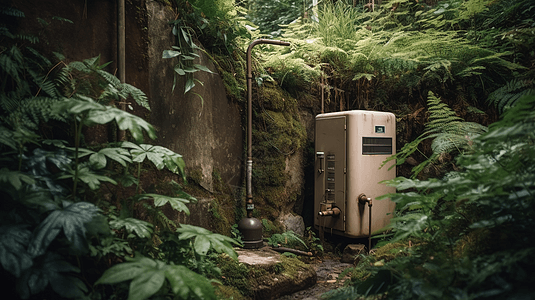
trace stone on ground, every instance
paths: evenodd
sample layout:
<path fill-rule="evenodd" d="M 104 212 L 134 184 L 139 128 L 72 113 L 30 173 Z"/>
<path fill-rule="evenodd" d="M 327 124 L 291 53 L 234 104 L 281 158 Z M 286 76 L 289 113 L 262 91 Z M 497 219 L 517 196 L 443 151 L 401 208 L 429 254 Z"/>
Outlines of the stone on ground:
<path fill-rule="evenodd" d="M 340 261 L 343 263 L 350 263 L 356 265 L 358 262 L 360 258 L 360 254 L 364 253 L 365 249 L 365 245 L 361 244 L 350 244 L 345 247 L 343 254 Z"/>
<path fill-rule="evenodd" d="M 263 300 L 279 299 L 282 296 L 291 294 L 308 288 L 314 285 L 317 280 L 316 270 L 311 266 L 302 263 L 290 266 L 282 265 L 281 254 L 272 250 L 268 247 L 264 247 L 259 249 L 237 249 L 238 260 L 242 263 L 255 268 L 262 268 L 272 271 L 256 279 L 257 284 L 252 288 L 254 292 L 254 299 Z M 274 272 L 279 266 L 282 272 Z"/>

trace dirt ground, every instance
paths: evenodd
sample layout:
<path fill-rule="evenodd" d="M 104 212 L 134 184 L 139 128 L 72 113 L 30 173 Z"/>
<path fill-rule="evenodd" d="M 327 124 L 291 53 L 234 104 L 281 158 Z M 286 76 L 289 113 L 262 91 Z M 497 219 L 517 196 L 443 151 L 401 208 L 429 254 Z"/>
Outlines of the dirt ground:
<path fill-rule="evenodd" d="M 321 296 L 325 293 L 343 286 L 345 280 L 349 279 L 349 276 L 339 279 L 339 275 L 346 269 L 353 266 L 352 264 L 340 262 L 340 258 L 335 256 L 328 256 L 311 264 L 315 268 L 317 275 L 317 283 L 310 288 L 279 298 L 281 300 L 290 300 L 294 299 L 305 300 L 314 300 L 321 299 Z"/>

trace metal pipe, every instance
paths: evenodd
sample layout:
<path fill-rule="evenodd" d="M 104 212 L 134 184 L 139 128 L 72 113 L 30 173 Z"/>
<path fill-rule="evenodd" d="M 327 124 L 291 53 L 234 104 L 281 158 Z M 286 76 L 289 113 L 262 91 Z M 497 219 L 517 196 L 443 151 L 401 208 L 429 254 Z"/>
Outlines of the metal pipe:
<path fill-rule="evenodd" d="M 287 252 L 299 255 L 307 256 L 311 256 L 313 255 L 312 252 L 308 252 L 290 248 L 282 247 L 272 247 L 271 249 L 275 251 L 280 252 L 282 253 Z"/>
<path fill-rule="evenodd" d="M 334 208 L 323 211 L 319 211 L 318 214 L 320 216 L 331 216 L 336 217 L 340 215 L 341 211 L 338 207 L 332 207 Z"/>
<path fill-rule="evenodd" d="M 291 43 L 275 40 L 271 40 L 259 39 L 252 42 L 248 47 L 246 56 L 247 70 L 247 95 L 248 101 L 247 116 L 248 120 L 247 135 L 247 150 L 246 181 L 246 205 L 247 217 L 240 220 L 238 227 L 243 236 L 243 248 L 260 248 L 263 244 L 262 233 L 262 224 L 259 219 L 253 218 L 254 203 L 252 197 L 252 77 L 251 56 L 252 48 L 258 44 L 270 44 L 287 46 Z"/>
<path fill-rule="evenodd" d="M 364 193 L 363 193 L 358 196 L 359 205 L 360 204 L 368 203 L 369 213 L 369 228 L 368 247 L 368 253 L 370 253 L 371 249 L 371 242 L 372 222 L 372 199 L 367 197 Z"/>
<path fill-rule="evenodd" d="M 269 44 L 285 46 L 290 46 L 290 43 L 288 42 L 278 40 L 258 39 L 250 43 L 247 49 L 246 56 L 247 80 L 247 96 L 248 104 L 247 113 L 248 117 L 247 142 L 247 150 L 246 183 L 246 205 L 247 217 L 250 218 L 252 217 L 252 212 L 254 208 L 252 197 L 252 69 L 251 62 L 252 50 L 255 45 L 262 44 Z"/>

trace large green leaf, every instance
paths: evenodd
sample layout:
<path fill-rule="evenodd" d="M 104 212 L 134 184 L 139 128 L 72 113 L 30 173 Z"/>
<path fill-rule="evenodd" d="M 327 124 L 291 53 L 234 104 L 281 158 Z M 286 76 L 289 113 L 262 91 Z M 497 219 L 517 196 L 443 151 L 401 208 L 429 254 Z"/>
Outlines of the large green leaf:
<path fill-rule="evenodd" d="M 117 162 L 126 168 L 126 163 L 131 163 L 132 161 L 130 157 L 130 153 L 126 149 L 122 148 L 104 148 L 91 155 L 89 161 L 93 164 L 99 168 L 104 168 L 107 164 L 107 159 L 111 159 Z"/>
<path fill-rule="evenodd" d="M 215 233 L 201 227 L 190 225 L 185 224 L 181 224 L 177 231 L 180 233 L 179 240 L 182 240 L 194 238 L 194 248 L 197 253 L 201 255 L 206 255 L 210 248 L 212 248 L 219 253 L 223 252 L 227 254 L 233 258 L 237 258 L 237 254 L 232 247 L 232 244 L 238 244 L 238 242 L 232 238 Z"/>
<path fill-rule="evenodd" d="M 160 268 L 146 268 L 145 271 L 139 274 L 132 280 L 130 284 L 129 295 L 128 300 L 142 300 L 148 298 L 157 292 L 163 285 L 165 281 L 165 271 Z"/>
<path fill-rule="evenodd" d="M 146 144 L 137 145 L 133 143 L 129 142 L 123 142 L 121 147 L 130 149 L 130 153 L 134 162 L 142 163 L 146 159 L 151 161 L 159 170 L 163 169 L 165 167 L 172 172 L 181 175 L 185 181 L 185 175 L 184 171 L 185 163 L 181 155 L 174 152 L 165 147 Z"/>
<path fill-rule="evenodd" d="M 185 204 L 190 203 L 190 200 L 184 198 L 165 196 L 166 195 L 152 194 L 142 194 L 144 195 L 140 195 L 140 199 L 144 199 L 153 198 L 154 202 L 154 205 L 157 207 L 163 206 L 168 203 L 169 203 L 171 207 L 175 210 L 181 212 L 185 212 L 189 216 L 190 212 L 188 208 Z"/>
<path fill-rule="evenodd" d="M 27 299 L 31 295 L 36 294 L 42 291 L 50 284 L 53 290 L 62 297 L 67 298 L 75 298 L 79 299 L 84 298 L 87 291 L 87 286 L 78 278 L 68 274 L 73 272 L 78 273 L 80 270 L 63 259 L 59 254 L 52 252 L 47 252 L 42 259 L 38 263 L 23 273 L 17 282 L 17 289 L 22 299 Z"/>
<path fill-rule="evenodd" d="M 51 109 L 58 115 L 67 114 L 73 116 L 82 121 L 84 125 L 91 126 L 95 124 L 106 124 L 114 120 L 117 124 L 120 130 L 129 130 L 135 140 L 139 142 L 143 141 L 143 132 L 146 132 L 150 138 L 155 139 L 156 135 L 155 131 L 152 125 L 147 122 L 143 119 L 139 117 L 114 107 L 103 105 L 94 101 L 90 98 L 78 95 L 78 99 L 66 99 L 54 105 Z"/>
<path fill-rule="evenodd" d="M 13 132 L 5 127 L 4 126 L 0 126 L 0 144 L 3 144 L 9 147 L 14 150 L 17 150 L 17 143 L 13 138 Z"/>
<path fill-rule="evenodd" d="M 78 164 L 78 179 L 85 183 L 93 190 L 99 189 L 101 182 L 109 182 L 115 185 L 118 183 L 111 178 L 106 176 L 97 174 L 93 172 L 90 168 Z M 76 174 L 74 170 L 69 170 L 67 174 L 58 177 L 58 179 L 62 179 L 71 178 L 74 180 Z"/>
<path fill-rule="evenodd" d="M 2 168 L 1 170 L 0 168 L 0 182 L 9 182 L 16 190 L 20 190 L 21 187 L 23 182 L 31 185 L 35 183 L 35 180 L 31 177 L 21 172 L 16 171 L 12 171 L 6 168 Z"/>
<path fill-rule="evenodd" d="M 22 271 L 30 267 L 33 263 L 32 259 L 26 250 L 30 240 L 31 232 L 27 229 L 25 225 L 5 225 L 0 227 L 0 262 L 3 268 L 11 273 L 16 277 L 20 276 Z"/>
<path fill-rule="evenodd" d="M 179 299 L 216 299 L 214 292 L 209 280 L 183 266 L 168 265 L 161 261 L 143 257 L 139 255 L 127 262 L 116 265 L 105 271 L 101 278 L 97 280 L 96 284 L 114 284 L 125 281 L 131 280 L 128 300 L 143 300 L 148 298 L 158 292 L 162 287 L 167 279 L 173 292 L 179 296 Z"/>
<path fill-rule="evenodd" d="M 132 218 L 117 218 L 109 222 L 112 229 L 120 229 L 124 228 L 128 233 L 135 233 L 138 237 L 143 238 L 151 238 L 153 230 L 152 229 L 152 224 L 138 219 Z"/>
<path fill-rule="evenodd" d="M 63 209 L 53 210 L 37 228 L 34 233 L 28 248 L 28 252 L 33 258 L 44 254 L 47 248 L 56 237 L 62 231 L 70 243 L 71 249 L 77 253 L 83 253 L 87 252 L 88 248 L 86 237 L 86 232 L 85 223 L 90 222 L 98 213 L 98 208 L 93 204 L 85 202 L 72 203 L 67 201 L 63 201 Z"/>
<path fill-rule="evenodd" d="M 166 269 L 166 277 L 169 282 L 174 293 L 179 296 L 179 299 L 216 299 L 211 283 L 204 277 L 190 270 L 184 266 L 171 266 Z"/>

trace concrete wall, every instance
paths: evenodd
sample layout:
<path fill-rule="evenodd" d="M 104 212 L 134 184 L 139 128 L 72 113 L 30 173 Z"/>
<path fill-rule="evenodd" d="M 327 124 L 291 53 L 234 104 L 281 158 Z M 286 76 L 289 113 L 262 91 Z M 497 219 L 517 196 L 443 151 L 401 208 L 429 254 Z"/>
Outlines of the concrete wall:
<path fill-rule="evenodd" d="M 126 82 L 140 89 L 147 94 L 152 110 L 148 111 L 132 102 L 133 113 L 146 119 L 157 128 L 158 141 L 145 140 L 145 142 L 164 146 L 182 155 L 186 163 L 186 171 L 197 179 L 200 185 L 211 193 L 214 189 L 213 176 L 215 171 L 223 182 L 235 187 L 242 187 L 245 149 L 243 116 L 241 112 L 246 109 L 227 99 L 223 82 L 219 75 L 202 72 L 195 73 L 195 78 L 203 82 L 202 87 L 199 83 L 190 93 L 184 95 L 184 80 L 180 78 L 173 93 L 174 60 L 161 58 L 163 51 L 170 49 L 175 42 L 168 21 L 176 18 L 170 7 L 153 0 L 131 0 L 126 2 Z M 40 40 L 48 42 L 39 44 L 45 53 L 59 52 L 65 55 L 64 63 L 79 61 L 100 55 L 102 64 L 111 62 L 105 70 L 115 75 L 117 70 L 117 2 L 105 0 L 84 1 L 32 0 L 22 1 L 8 0 L 7 3 L 23 11 L 26 17 L 21 19 L 13 18 L 14 26 L 30 33 L 39 33 Z M 285 188 L 290 192 L 303 189 L 302 153 L 298 153 L 287 158 L 287 171 L 291 176 Z M 193 214 L 185 219 L 181 216 L 179 221 L 210 228 L 206 218 L 212 198 L 201 199 L 204 204 L 190 207 Z M 96 126 L 84 132 L 86 143 L 99 144 L 114 140 L 113 131 L 107 126 Z M 295 208 L 292 202 L 280 208 L 280 214 L 286 216 L 294 210 L 300 211 L 303 205 L 301 197 Z M 208 57 L 199 51 L 201 57 L 197 62 L 216 72 L 216 69 Z M 36 18 L 44 19 L 49 25 L 41 28 Z M 66 18 L 73 23 L 57 21 L 54 17 Z"/>
<path fill-rule="evenodd" d="M 174 39 L 167 21 L 174 19 L 173 12 L 157 1 L 147 1 L 149 48 L 148 54 L 149 60 L 150 101 L 152 109 L 150 122 L 158 129 L 159 143 L 164 146 L 182 155 L 186 163 L 188 172 L 200 172 L 200 185 L 209 191 L 213 192 L 213 183 L 212 176 L 213 172 L 218 172 L 223 181 L 231 185 L 239 185 L 241 180 L 243 145 L 240 110 L 236 104 L 228 101 L 222 79 L 217 73 L 213 74 L 202 71 L 194 73 L 195 78 L 201 81 L 203 85 L 197 83 L 190 93 L 184 94 L 184 79 L 180 77 L 173 93 L 172 90 L 174 72 L 173 67 L 175 63 L 175 59 L 162 59 L 162 52 L 171 48 L 174 43 Z M 196 63 L 206 66 L 212 71 L 217 72 L 216 68 L 204 53 L 199 51 L 200 58 Z"/>

